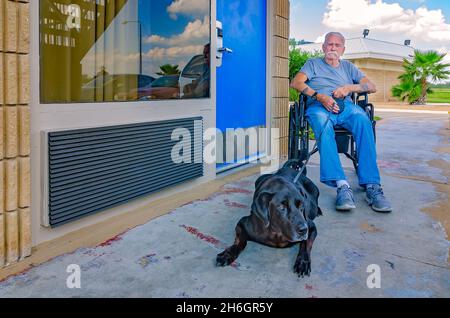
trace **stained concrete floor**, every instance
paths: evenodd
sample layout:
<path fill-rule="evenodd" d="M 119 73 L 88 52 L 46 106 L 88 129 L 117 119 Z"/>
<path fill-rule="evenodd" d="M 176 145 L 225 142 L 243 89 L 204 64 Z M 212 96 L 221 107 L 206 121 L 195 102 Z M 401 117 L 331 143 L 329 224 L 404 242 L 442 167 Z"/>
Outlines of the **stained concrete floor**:
<path fill-rule="evenodd" d="M 229 184 L 209 198 L 182 206 L 168 214 L 133 229 L 94 248 L 83 248 L 58 257 L 18 275 L 10 277 L 0 282 L 0 297 L 232 297 L 450 297 L 450 267 L 448 261 L 449 242 L 441 222 L 421 211 L 447 198 L 450 155 L 441 149 L 448 146 L 448 137 L 438 134 L 448 127 L 448 115 L 379 113 L 384 118 L 378 125 L 378 150 L 384 190 L 392 203 L 395 212 L 386 215 L 373 212 L 364 201 L 364 194 L 358 186 L 354 171 L 348 159 L 342 159 L 349 180 L 354 188 L 358 209 L 350 213 L 339 213 L 334 210 L 335 190 L 318 183 L 318 155 L 312 160 L 308 170 L 309 177 L 318 184 L 321 192 L 320 203 L 325 215 L 317 219 L 318 235 L 312 251 L 312 273 L 310 277 L 299 278 L 291 271 L 299 248 L 275 249 L 250 242 L 233 267 L 219 268 L 215 266 L 215 256 L 234 240 L 234 225 L 249 212 L 256 175 Z M 69 275 L 66 271 L 70 263 L 81 267 L 81 289 L 67 289 L 66 282 Z M 381 271 L 381 288 L 368 289 L 366 282 L 368 277 L 367 268 L 372 264 L 378 265 Z M 449 209 L 440 216 L 448 217 Z M 433 165 L 437 160 L 441 165 Z"/>

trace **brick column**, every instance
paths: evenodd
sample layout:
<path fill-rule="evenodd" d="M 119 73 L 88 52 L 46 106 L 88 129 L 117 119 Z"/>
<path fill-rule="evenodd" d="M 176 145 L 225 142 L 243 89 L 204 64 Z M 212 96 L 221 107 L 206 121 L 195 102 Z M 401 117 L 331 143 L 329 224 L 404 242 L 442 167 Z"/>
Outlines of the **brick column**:
<path fill-rule="evenodd" d="M 282 158 L 288 156 L 288 118 L 289 96 L 289 8 L 289 0 L 274 0 L 273 25 L 274 30 L 272 39 L 273 45 L 272 68 L 272 108 L 271 120 L 272 128 L 280 128 L 279 140 L 280 146 L 280 154 Z"/>
<path fill-rule="evenodd" d="M 29 96 L 29 63 L 28 59 L 29 47 L 29 0 L 0 0 L 0 131 L 0 188 L 0 267 L 14 263 L 31 254 L 31 227 L 30 204 L 30 123 Z"/>

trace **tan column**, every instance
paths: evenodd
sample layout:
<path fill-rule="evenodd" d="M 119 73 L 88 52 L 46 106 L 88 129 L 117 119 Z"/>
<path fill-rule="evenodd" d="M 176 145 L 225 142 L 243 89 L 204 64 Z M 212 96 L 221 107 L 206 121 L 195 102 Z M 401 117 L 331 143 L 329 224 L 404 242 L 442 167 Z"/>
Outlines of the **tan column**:
<path fill-rule="evenodd" d="M 279 128 L 279 137 L 280 154 L 282 158 L 287 157 L 288 151 L 288 119 L 289 97 L 289 49 L 288 45 L 289 39 L 289 0 L 274 0 L 274 9 L 272 21 L 274 30 L 272 41 L 273 45 L 272 68 L 272 105 L 271 122 L 272 128 Z"/>
<path fill-rule="evenodd" d="M 0 138 L 0 267 L 14 263 L 31 254 L 30 167 L 30 138 L 29 93 L 29 35 L 30 31 L 29 20 L 29 0 L 0 0 Z"/>

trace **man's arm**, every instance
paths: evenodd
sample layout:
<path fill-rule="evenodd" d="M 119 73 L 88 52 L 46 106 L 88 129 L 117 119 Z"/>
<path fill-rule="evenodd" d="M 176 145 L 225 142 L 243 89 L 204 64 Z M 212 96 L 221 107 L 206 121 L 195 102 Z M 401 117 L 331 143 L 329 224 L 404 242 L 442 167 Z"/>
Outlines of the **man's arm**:
<path fill-rule="evenodd" d="M 308 96 L 312 96 L 315 92 L 314 90 L 309 87 L 306 83 L 308 79 L 305 73 L 299 72 L 291 82 L 290 87 L 295 89 L 303 94 Z"/>
<path fill-rule="evenodd" d="M 377 90 L 375 84 L 368 79 L 368 77 L 363 77 L 360 81 L 360 83 L 359 84 L 351 85 L 351 92 L 362 93 L 370 93 L 368 94 L 375 93 Z"/>
<path fill-rule="evenodd" d="M 368 94 L 375 93 L 377 90 L 375 84 L 368 79 L 367 77 L 363 77 L 360 81 L 360 83 L 358 84 L 352 85 L 348 85 L 341 87 L 337 89 L 333 92 L 333 96 L 336 98 L 343 98 L 347 96 L 351 93 L 370 93 Z"/>
<path fill-rule="evenodd" d="M 311 97 L 316 91 L 308 86 L 306 82 L 308 79 L 305 73 L 299 72 L 291 82 L 290 87 L 295 89 L 305 95 Z M 329 96 L 322 94 L 317 94 L 317 99 L 328 111 L 332 111 L 335 113 L 339 113 L 339 107 L 333 98 Z"/>

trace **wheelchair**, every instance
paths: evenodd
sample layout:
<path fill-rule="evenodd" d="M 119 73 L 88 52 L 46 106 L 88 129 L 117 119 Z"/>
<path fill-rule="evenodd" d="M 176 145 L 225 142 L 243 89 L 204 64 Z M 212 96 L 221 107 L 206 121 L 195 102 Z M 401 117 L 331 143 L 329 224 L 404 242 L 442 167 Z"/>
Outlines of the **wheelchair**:
<path fill-rule="evenodd" d="M 307 160 L 318 151 L 317 147 L 310 152 L 309 148 L 310 136 L 310 125 L 306 118 L 307 100 L 307 96 L 300 93 L 299 100 L 289 107 L 289 129 L 288 152 L 288 161 L 303 161 Z M 354 167 L 358 172 L 358 159 L 355 139 L 351 132 L 344 128 L 339 126 L 334 127 L 336 137 L 336 141 L 338 148 L 338 153 L 342 153 L 353 162 Z M 376 142 L 376 133 L 375 129 L 376 123 L 374 119 L 374 105 L 368 102 L 368 93 L 360 93 L 362 94 L 352 93 L 352 100 L 354 104 L 359 106 L 365 111 L 371 122 Z"/>

